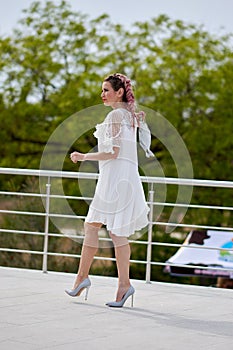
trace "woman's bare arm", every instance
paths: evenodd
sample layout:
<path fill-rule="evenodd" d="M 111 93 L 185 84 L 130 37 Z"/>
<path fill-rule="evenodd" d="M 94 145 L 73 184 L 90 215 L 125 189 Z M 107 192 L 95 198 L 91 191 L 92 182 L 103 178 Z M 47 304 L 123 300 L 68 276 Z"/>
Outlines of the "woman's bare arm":
<path fill-rule="evenodd" d="M 113 149 L 114 153 L 97 152 L 93 153 L 89 153 L 83 154 L 84 153 L 75 152 L 71 153 L 70 157 L 73 163 L 77 163 L 79 161 L 84 161 L 88 160 L 93 161 L 97 161 L 106 160 L 115 159 L 118 157 L 120 148 L 118 147 L 113 147 Z"/>

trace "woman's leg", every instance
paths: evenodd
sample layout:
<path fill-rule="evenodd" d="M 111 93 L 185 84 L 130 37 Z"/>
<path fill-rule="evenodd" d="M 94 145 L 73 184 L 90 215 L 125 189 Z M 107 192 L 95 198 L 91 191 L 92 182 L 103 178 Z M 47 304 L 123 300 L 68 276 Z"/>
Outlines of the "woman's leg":
<path fill-rule="evenodd" d="M 84 229 L 85 235 L 82 249 L 80 261 L 78 270 L 73 289 L 77 287 L 84 279 L 88 277 L 89 271 L 95 255 L 98 249 L 98 232 L 102 224 L 98 223 L 84 223 Z"/>
<path fill-rule="evenodd" d="M 116 261 L 118 273 L 118 289 L 116 297 L 116 301 L 120 301 L 130 286 L 129 272 L 130 264 L 130 254 L 131 252 L 129 243 L 127 238 L 125 237 L 120 237 L 110 233 L 110 237 L 112 238 L 114 246 L 115 252 Z"/>

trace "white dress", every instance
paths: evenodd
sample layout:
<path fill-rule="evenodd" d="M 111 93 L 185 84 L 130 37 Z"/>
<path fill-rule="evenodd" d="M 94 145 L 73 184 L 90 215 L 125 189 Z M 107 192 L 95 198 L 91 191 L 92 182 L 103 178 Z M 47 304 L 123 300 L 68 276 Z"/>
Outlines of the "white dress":
<path fill-rule="evenodd" d="M 113 147 L 120 147 L 118 158 L 104 161 L 99 161 L 99 177 L 95 191 L 94 197 L 91 204 L 85 222 L 96 222 L 104 224 L 109 231 L 118 236 L 128 237 L 144 227 L 148 224 L 148 216 L 149 208 L 146 202 L 144 193 L 138 170 L 138 166 L 136 137 L 137 127 L 132 127 L 132 116 L 130 112 L 122 108 L 118 108 L 113 110 L 108 114 L 103 123 L 96 125 L 96 130 L 94 135 L 98 140 L 98 148 L 99 152 L 114 153 Z"/>

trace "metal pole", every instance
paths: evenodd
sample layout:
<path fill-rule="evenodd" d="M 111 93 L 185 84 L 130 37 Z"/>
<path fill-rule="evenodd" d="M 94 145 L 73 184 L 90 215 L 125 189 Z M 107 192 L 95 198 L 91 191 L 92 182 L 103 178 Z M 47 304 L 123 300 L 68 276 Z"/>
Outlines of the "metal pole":
<path fill-rule="evenodd" d="M 152 225 L 153 219 L 153 205 L 154 197 L 153 182 L 151 185 L 151 189 L 149 192 L 149 199 L 150 205 L 149 203 L 150 210 L 149 215 L 148 234 L 147 252 L 146 265 L 146 283 L 150 283 L 151 275 L 151 264 L 152 242 L 153 224 Z"/>
<path fill-rule="evenodd" d="M 42 269 L 43 273 L 47 273 L 47 261 L 48 243 L 48 239 L 49 223 L 49 219 L 50 201 L 50 191 L 51 189 L 50 176 L 48 176 L 48 180 L 46 186 L 46 193 L 45 212 L 45 226 L 44 239 L 43 258 L 43 262 Z"/>

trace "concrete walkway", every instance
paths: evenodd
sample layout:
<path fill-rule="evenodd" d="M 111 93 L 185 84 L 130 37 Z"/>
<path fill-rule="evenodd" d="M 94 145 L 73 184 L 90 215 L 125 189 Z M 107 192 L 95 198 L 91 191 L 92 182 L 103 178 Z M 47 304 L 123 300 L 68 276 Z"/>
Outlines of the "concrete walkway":
<path fill-rule="evenodd" d="M 135 307 L 131 308 L 128 300 L 124 308 L 116 309 L 105 307 L 105 302 L 114 299 L 117 281 L 115 278 L 91 276 L 92 286 L 89 293 L 88 301 L 84 301 L 84 294 L 76 298 L 72 298 L 64 293 L 64 289 L 72 286 L 74 275 L 70 274 L 52 273 L 44 274 L 40 271 L 5 268 L 0 268 L 0 350 L 32 350 L 36 349 L 77 350 L 109 350 L 113 349 L 132 350 L 170 350 L 174 349 L 189 350 L 214 350 L 233 349 L 233 291 L 206 287 L 201 287 L 159 283 L 147 284 L 141 281 L 131 281 L 136 290 L 135 297 Z"/>

